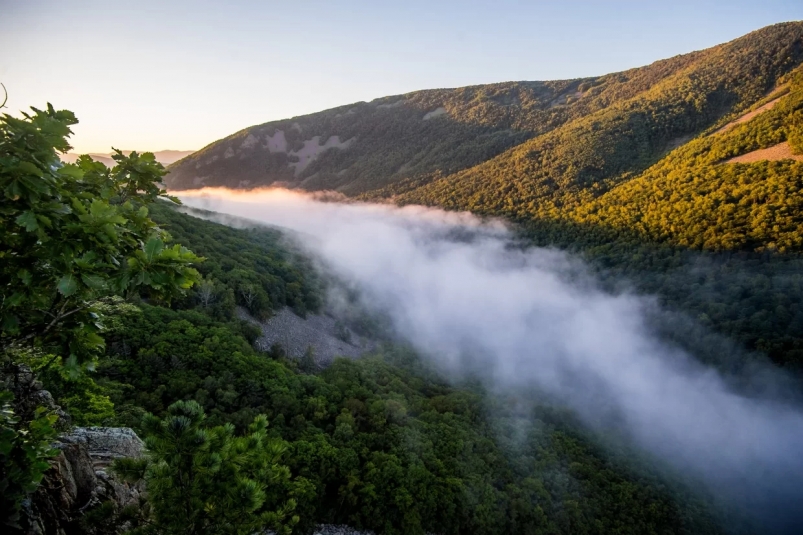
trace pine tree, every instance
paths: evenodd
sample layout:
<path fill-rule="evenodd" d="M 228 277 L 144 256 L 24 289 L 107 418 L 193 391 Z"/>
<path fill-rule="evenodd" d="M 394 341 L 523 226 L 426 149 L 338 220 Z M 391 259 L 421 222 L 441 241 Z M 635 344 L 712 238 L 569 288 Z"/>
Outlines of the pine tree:
<path fill-rule="evenodd" d="M 150 414 L 143 419 L 148 454 L 144 460 L 123 459 L 116 463 L 115 470 L 129 480 L 145 477 L 152 523 L 140 530 L 145 533 L 172 535 L 213 534 L 253 534 L 269 528 L 278 534 L 288 534 L 299 519 L 293 513 L 297 502 L 291 497 L 294 487 L 304 481 L 292 482 L 288 468 L 279 463 L 287 447 L 282 440 L 268 438 L 266 416 L 257 416 L 244 436 L 237 437 L 231 424 L 208 428 L 204 426 L 205 413 L 196 401 L 179 401 L 169 407 L 167 417 L 162 419 Z"/>

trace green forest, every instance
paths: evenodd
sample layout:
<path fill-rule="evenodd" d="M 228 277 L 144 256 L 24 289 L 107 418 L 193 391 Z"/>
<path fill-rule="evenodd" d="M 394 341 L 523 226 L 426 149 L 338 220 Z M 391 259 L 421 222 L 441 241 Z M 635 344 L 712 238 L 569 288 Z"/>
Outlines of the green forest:
<path fill-rule="evenodd" d="M 602 447 L 564 410 L 534 398 L 523 405 L 487 392 L 478 381 L 449 384 L 408 348 L 388 342 L 371 356 L 356 361 L 340 359 L 324 370 L 286 357 L 278 345 L 266 353 L 254 350 L 256 327 L 233 314 L 237 304 L 262 317 L 286 305 L 303 314 L 320 308 L 325 280 L 272 229 L 233 229 L 182 214 L 158 184 L 164 171 L 149 154 L 116 154 L 112 170 L 85 158 L 73 165 L 57 165 L 57 150 L 65 151 L 74 115 L 48 107 L 18 120 L 5 115 L 2 122 L 3 236 L 3 286 L 17 291 L 3 300 L 3 367 L 7 375 L 24 364 L 31 368 L 76 425 L 131 426 L 146 439 L 147 457 L 118 461 L 113 470 L 129 481 L 144 480 L 148 490 L 138 507 L 120 510 L 103 503 L 85 514 L 81 530 L 109 534 L 122 525 L 137 533 L 249 533 L 267 527 L 282 533 L 308 533 L 317 522 L 343 524 L 384 533 L 709 533 L 723 533 L 723 511 L 679 476 L 645 462 L 633 462 L 627 448 Z M 54 451 L 47 446 L 64 425 L 56 415 L 39 410 L 18 413 L 12 393 L 4 391 L 0 448 L 4 512 L 8 529 L 24 529 L 23 502 L 36 491 Z"/>
<path fill-rule="evenodd" d="M 409 347 L 375 330 L 379 343 L 371 355 L 357 360 L 337 359 L 327 368 L 288 357 L 282 347 L 258 348 L 260 329 L 237 312 L 262 320 L 287 307 L 300 316 L 322 311 L 329 279 L 276 229 L 244 225 L 238 229 L 191 216 L 163 187 L 299 185 L 307 190 L 336 190 L 361 200 L 434 206 L 508 220 L 524 246 L 553 246 L 581 256 L 606 290 L 654 294 L 663 311 L 650 319 L 661 334 L 728 376 L 767 360 L 799 377 L 803 369 L 803 240 L 801 213 L 802 161 L 792 158 L 729 164 L 728 159 L 787 142 L 793 156 L 803 152 L 803 23 L 782 23 L 722 45 L 602 77 L 554 82 L 520 82 L 417 92 L 248 128 L 213 144 L 164 170 L 151 153 L 115 152 L 112 169 L 84 155 L 75 164 L 62 164 L 77 117 L 51 106 L 0 119 L 0 340 L 3 381 L 0 393 L 0 514 L 8 532 L 27 533 L 26 517 L 55 458 L 54 440 L 73 426 L 131 427 L 145 440 L 146 456 L 114 462 L 115 476 L 148 489 L 135 506 L 120 509 L 110 502 L 92 504 L 73 528 L 76 533 L 194 534 L 311 533 L 316 524 L 342 524 L 383 534 L 688 534 L 761 532 L 746 517 L 681 475 L 610 437 L 590 433 L 568 410 L 532 395 L 490 393 L 476 377 L 450 383 Z M 63 412 L 26 400 L 13 388 L 29 369 Z M 352 144 L 323 152 L 299 173 L 296 151 L 334 136 Z M 771 101 L 775 107 L 737 125 L 730 122 Z"/>
<path fill-rule="evenodd" d="M 702 322 L 706 326 L 788 369 L 800 370 L 803 345 L 803 295 L 800 284 L 802 162 L 790 159 L 727 163 L 728 159 L 787 142 L 793 154 L 803 155 L 803 22 L 788 22 L 767 27 L 720 46 L 659 61 L 647 66 L 596 78 L 557 82 L 515 82 L 450 90 L 421 91 L 249 128 L 215 143 L 170 167 L 166 180 L 175 187 L 221 186 L 236 187 L 265 186 L 278 180 L 310 190 L 335 189 L 360 200 L 434 206 L 512 221 L 526 244 L 560 247 L 583 256 L 598 276 L 615 289 L 624 278 L 640 292 L 657 295 L 662 304 Z M 319 156 L 298 177 L 275 174 L 258 162 L 286 154 L 240 151 L 238 158 L 227 159 L 221 154 L 251 136 L 274 133 L 281 128 L 290 144 L 299 148 L 308 135 L 358 140 L 346 150 L 330 149 Z M 508 149 L 484 146 L 490 128 L 497 135 L 525 136 Z M 775 100 L 777 105 L 747 121 L 722 129 L 745 114 Z M 447 113 L 422 122 L 422 114 L 442 107 Z M 237 173 L 253 164 L 248 186 Z M 404 116 L 405 126 L 397 131 L 396 117 Z"/>
<path fill-rule="evenodd" d="M 449 208 L 510 216 L 541 217 L 553 206 L 562 211 L 566 198 L 590 193 L 595 197 L 650 167 L 672 149 L 715 126 L 721 126 L 752 107 L 803 62 L 803 23 L 793 22 L 766 27 L 726 44 L 656 62 L 647 66 L 593 78 L 557 81 L 515 82 L 413 92 L 250 127 L 215 142 L 171 166 L 165 182 L 171 189 L 191 189 L 206 186 L 249 188 L 279 184 L 311 190 L 333 190 L 370 199 L 398 198 L 400 202 L 430 203 Z M 302 169 L 295 167 L 304 144 L 323 145 L 332 135 L 349 144 L 345 149 L 331 148 L 321 153 Z"/>

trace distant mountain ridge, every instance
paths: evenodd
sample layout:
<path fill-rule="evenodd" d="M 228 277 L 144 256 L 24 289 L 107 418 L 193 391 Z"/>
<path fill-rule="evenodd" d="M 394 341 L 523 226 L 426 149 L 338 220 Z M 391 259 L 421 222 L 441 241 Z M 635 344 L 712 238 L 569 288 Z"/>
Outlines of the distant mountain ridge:
<path fill-rule="evenodd" d="M 643 182 L 668 165 L 692 172 L 698 163 L 713 173 L 720 173 L 719 160 L 710 160 L 713 148 L 725 158 L 786 141 L 801 129 L 796 101 L 801 85 L 793 73 L 803 62 L 803 21 L 772 25 L 725 44 L 656 62 L 648 66 L 594 78 L 540 82 L 510 82 L 453 89 L 427 90 L 358 103 L 300 117 L 250 127 L 214 143 L 172 165 L 165 183 L 173 189 L 219 186 L 242 188 L 277 185 L 308 190 L 333 190 L 367 199 L 426 204 L 531 222 L 562 221 L 593 226 L 615 235 L 623 230 L 648 239 L 709 248 L 800 247 L 798 238 L 778 234 L 800 222 L 796 216 L 759 233 L 745 208 L 736 206 L 738 228 L 719 225 L 716 235 L 700 240 L 683 230 L 693 218 L 697 230 L 725 212 L 708 209 L 681 210 L 671 192 L 676 189 L 687 197 L 697 194 L 675 180 L 662 183 L 666 199 L 673 199 L 649 226 L 638 218 L 668 201 L 643 192 L 634 198 L 639 203 L 624 210 L 605 208 L 605 202 L 627 202 L 614 194 Z M 793 184 L 799 177 L 801 162 L 788 161 L 778 176 Z M 767 106 L 740 124 L 728 124 L 766 102 L 773 90 L 779 105 Z M 788 154 L 786 148 L 771 153 Z M 781 212 L 769 210 L 774 218 Z"/>
<path fill-rule="evenodd" d="M 156 160 L 166 166 L 172 164 L 181 159 L 194 153 L 196 151 L 163 150 L 154 152 Z M 92 158 L 103 163 L 109 167 L 113 167 L 115 163 L 111 157 L 113 153 L 88 153 Z M 66 163 L 74 163 L 81 154 L 79 153 L 66 153 L 61 156 L 61 160 Z M 127 155 L 132 151 L 124 150 L 122 152 Z M 146 151 L 137 151 L 141 153 Z"/>

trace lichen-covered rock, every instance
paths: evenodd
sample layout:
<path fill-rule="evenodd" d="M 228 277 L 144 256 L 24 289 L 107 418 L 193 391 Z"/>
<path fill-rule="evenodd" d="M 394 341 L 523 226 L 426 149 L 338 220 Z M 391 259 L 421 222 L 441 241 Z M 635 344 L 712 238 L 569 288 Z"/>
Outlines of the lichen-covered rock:
<path fill-rule="evenodd" d="M 142 456 L 144 444 L 130 428 L 77 428 L 71 433 L 62 436 L 54 446 L 59 450 L 37 491 L 25 506 L 28 519 L 27 535 L 51 534 L 66 535 L 82 533 L 111 533 L 115 530 L 103 529 L 95 530 L 80 522 L 85 514 L 104 504 L 109 504 L 117 512 L 128 506 L 138 504 L 145 487 L 140 484 L 130 484 L 120 480 L 113 474 L 107 472 L 106 467 L 114 458 Z"/>
<path fill-rule="evenodd" d="M 117 458 L 140 458 L 144 451 L 144 443 L 131 428 L 91 427 L 80 427 L 74 429 L 70 434 L 62 438 L 62 441 L 79 443 L 84 444 L 93 460 L 95 467 L 102 469 L 107 467 Z"/>

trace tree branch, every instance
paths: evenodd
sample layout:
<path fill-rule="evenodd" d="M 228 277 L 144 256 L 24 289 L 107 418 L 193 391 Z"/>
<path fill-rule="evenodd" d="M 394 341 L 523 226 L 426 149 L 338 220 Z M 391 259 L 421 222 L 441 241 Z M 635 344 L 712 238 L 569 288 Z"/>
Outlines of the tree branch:
<path fill-rule="evenodd" d="M 63 312 L 67 305 L 68 301 L 65 301 L 59 311 L 56 315 L 50 314 L 53 316 L 53 320 L 41 331 L 30 333 L 18 339 L 17 342 L 24 342 L 38 336 L 44 335 L 48 332 L 58 323 L 68 317 L 89 307 L 92 303 L 86 303 L 83 305 L 69 311 L 65 313 Z M 6 346 L 7 347 L 14 345 L 14 341 L 12 343 Z"/>

